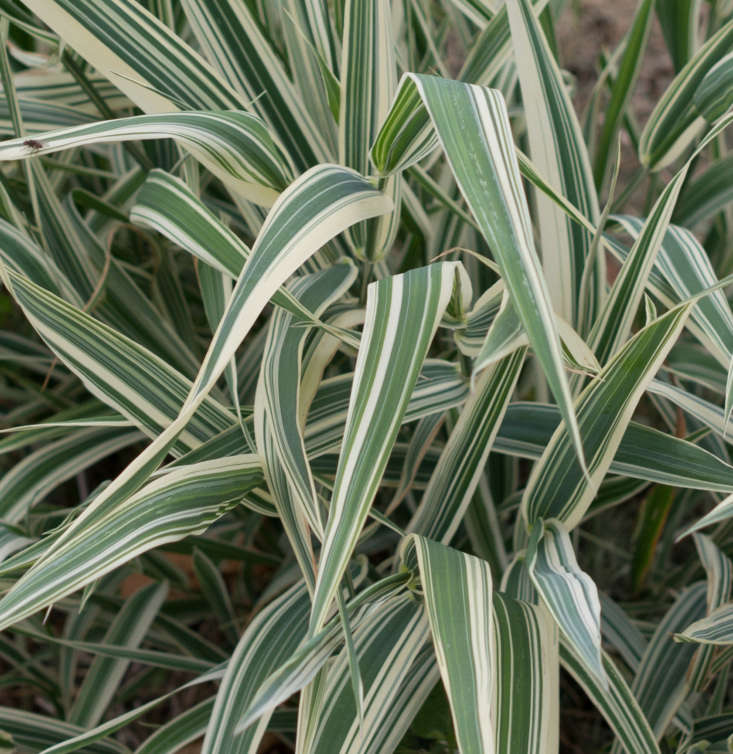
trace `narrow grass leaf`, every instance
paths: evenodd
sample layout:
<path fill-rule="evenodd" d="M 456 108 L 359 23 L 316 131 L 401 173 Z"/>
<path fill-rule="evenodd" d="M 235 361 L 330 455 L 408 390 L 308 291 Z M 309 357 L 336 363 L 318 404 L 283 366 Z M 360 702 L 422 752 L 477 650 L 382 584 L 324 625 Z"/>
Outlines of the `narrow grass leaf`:
<path fill-rule="evenodd" d="M 315 754 L 325 748 L 339 754 L 374 754 L 394 748 L 414 715 L 417 706 L 437 680 L 437 670 L 430 642 L 428 621 L 423 608 L 409 593 L 403 593 L 400 598 L 385 604 L 379 615 L 379 623 L 364 622 L 353 631 L 353 641 L 364 689 L 363 716 L 359 716 L 351 687 L 349 653 L 344 647 L 321 672 L 301 697 L 297 737 L 301 754 Z"/>
<path fill-rule="evenodd" d="M 49 716 L 8 707 L 0 707 L 0 728 L 11 735 L 15 743 L 20 746 L 42 751 L 64 740 L 84 733 L 84 729 L 80 727 Z M 87 746 L 88 754 L 129 754 L 129 749 L 122 744 L 113 740 L 95 742 Z"/>
<path fill-rule="evenodd" d="M 175 716 L 162 725 L 152 734 L 135 750 L 135 754 L 176 754 L 183 747 L 194 742 L 204 734 L 214 705 L 214 698 L 209 698 Z"/>
<path fill-rule="evenodd" d="M 295 651 L 261 683 L 239 723 L 237 732 L 243 731 L 294 693 L 301 690 L 313 679 L 329 658 L 343 643 L 343 631 L 339 617 L 335 615 L 321 630 L 314 634 L 308 633 Z M 405 601 L 404 586 L 406 580 L 404 574 L 395 574 L 373 584 L 363 590 L 345 605 L 355 633 L 363 623 L 371 634 L 380 625 L 396 603 L 401 603 Z"/>
<path fill-rule="evenodd" d="M 385 279 L 369 286 L 366 320 L 359 350 L 341 451 L 320 560 L 311 620 L 311 633 L 322 626 L 367 515 L 428 349 L 463 268 L 457 263 L 439 263 Z"/>
<path fill-rule="evenodd" d="M 172 542 L 194 533 L 200 533 L 263 481 L 261 466 L 258 457 L 247 455 L 177 468 L 152 481 L 126 500 L 125 504 L 111 510 L 87 508 L 66 533 L 65 539 L 54 542 L 53 558 L 48 555 L 28 571 L 0 601 L 0 626 L 6 627 L 83 587 L 139 554 L 168 542 Z"/>
<path fill-rule="evenodd" d="M 698 583 L 687 588 L 683 591 L 658 625 L 650 640 L 632 685 L 632 690 L 656 737 L 661 736 L 677 712 L 690 690 L 687 679 L 687 672 L 696 649 L 694 645 L 674 642 L 673 635 L 684 629 L 694 620 L 702 616 L 705 610 L 705 585 Z"/>
<path fill-rule="evenodd" d="M 718 607 L 705 617 L 689 625 L 683 632 L 676 634 L 676 638 L 682 641 L 704 644 L 721 645 L 733 644 L 733 604 L 728 603 Z"/>
<path fill-rule="evenodd" d="M 106 121 L 45 133 L 32 140 L 20 138 L 4 141 L 0 147 L 0 161 L 18 160 L 76 147 L 103 143 L 150 139 L 175 139 L 191 149 L 195 155 L 203 155 L 208 167 L 221 176 L 226 176 L 238 186 L 246 197 L 269 206 L 289 182 L 290 172 L 287 163 L 260 119 L 250 113 L 239 111 L 211 111 L 143 115 Z"/>
<path fill-rule="evenodd" d="M 338 140 L 339 148 L 339 161 L 366 176 L 373 172 L 369 157 L 369 150 L 389 110 L 396 86 L 397 78 L 390 4 L 387 0 L 346 0 L 341 68 L 341 85 Z M 352 227 L 347 234 L 358 258 L 376 261 L 384 257 L 393 241 L 399 220 L 401 176 L 392 175 L 379 183 L 395 204 L 395 212 Z"/>
<path fill-rule="evenodd" d="M 78 691 L 68 715 L 68 721 L 89 729 L 99 723 L 114 697 L 130 664 L 130 659 L 120 659 L 98 656 L 91 664 Z M 123 645 L 132 649 L 138 647 L 145 637 L 167 595 L 167 584 L 151 584 L 141 589 L 126 600 L 122 608 L 110 625 L 103 639 L 104 643 Z"/>
<path fill-rule="evenodd" d="M 409 524 L 407 529 L 436 541 L 448 543 L 455 534 L 478 485 L 524 361 L 526 350 L 522 348 L 500 361 L 481 375 L 465 405 L 434 470 L 419 507 Z"/>
<path fill-rule="evenodd" d="M 505 105 L 498 91 L 416 74 L 406 74 L 402 80 L 391 110 L 372 148 L 372 159 L 383 175 L 407 167 L 428 153 L 438 138 L 462 193 L 500 267 L 503 280 L 569 429 L 580 463 L 584 466 L 583 451 L 567 379 L 562 366 L 562 353 L 549 295 L 534 244 L 528 207 L 523 192 Z M 423 109 L 430 115 L 436 135 L 422 125 Z"/>
<path fill-rule="evenodd" d="M 563 667 L 570 673 L 605 719 L 613 731 L 617 740 L 628 754 L 659 754 L 660 749 L 650 725 L 622 674 L 606 652 L 602 652 L 604 672 L 609 684 L 605 687 L 599 682 L 596 674 L 590 670 L 581 657 L 568 642 L 561 641 L 560 656 Z"/>
<path fill-rule="evenodd" d="M 239 109 L 245 104 L 210 65 L 165 24 L 144 7 L 129 0 L 24 0 L 27 7 L 73 49 L 78 50 L 92 66 L 146 112 L 169 112 L 179 109 Z"/>
<path fill-rule="evenodd" d="M 310 604 L 304 582 L 296 584 L 259 611 L 242 636 L 229 662 L 206 727 L 206 733 L 201 754 L 243 754 L 256 751 L 267 724 L 269 716 L 265 715 L 240 735 L 236 735 L 235 731 L 260 686 L 269 675 L 288 660 L 305 635 Z"/>
<path fill-rule="evenodd" d="M 494 593 L 492 614 L 496 641 L 496 666 L 492 717 L 495 721 L 496 754 L 557 754 L 559 745 L 559 645 L 556 625 L 546 608 L 520 601 L 504 594 Z"/>
<path fill-rule="evenodd" d="M 642 394 L 677 338 L 689 313 L 690 305 L 682 305 L 660 317 L 637 333 L 604 368 L 580 395 L 575 408 L 583 433 L 590 473 L 590 481 L 584 476 L 575 456 L 565 425 L 558 427 L 538 462 L 534 465 L 522 501 L 522 516 L 529 526 L 540 518 L 557 518 L 571 528 L 582 519 L 611 463 Z"/>
<path fill-rule="evenodd" d="M 729 20 L 706 41 L 673 80 L 655 106 L 641 134 L 639 146 L 640 161 L 651 169 L 660 170 L 676 159 L 689 145 L 705 125 L 705 119 L 692 107 L 695 94 L 709 70 L 733 49 L 733 20 Z"/>
<path fill-rule="evenodd" d="M 513 40 L 533 162 L 548 182 L 573 204 L 594 224 L 598 223 L 600 213 L 589 159 L 580 127 L 559 69 L 529 0 L 506 5 Z M 569 322 L 576 322 L 583 273 L 592 242 L 592 234 L 576 224 L 546 196 L 537 194 L 537 206 L 543 268 L 554 310 Z M 588 311 L 592 320 L 604 281 L 604 264 L 596 264 L 589 294 L 596 304 L 590 303 Z"/>
<path fill-rule="evenodd" d="M 528 571 L 534 585 L 568 641 L 590 672 L 594 674 L 604 689 L 608 684 L 601 657 L 600 603 L 595 583 L 578 565 L 566 527 L 555 521 L 536 521 L 530 536 L 527 555 Z"/>
<path fill-rule="evenodd" d="M 616 354 L 629 337 L 634 318 L 641 302 L 648 278 L 653 267 L 669 225 L 679 192 L 686 177 L 688 168 L 687 163 L 664 188 L 641 229 L 612 287 L 600 315 L 595 322 L 590 337 L 590 343 L 600 363 L 604 364 Z"/>
<path fill-rule="evenodd" d="M 441 676 L 449 700 L 459 749 L 466 754 L 489 754 L 496 751 L 492 721 L 492 697 L 494 692 L 496 652 L 493 622 L 492 585 L 490 569 L 487 562 L 414 534 L 402 541 L 402 561 L 408 565 L 415 560 L 417 566 Z"/>
<path fill-rule="evenodd" d="M 112 511 L 138 490 L 158 466 L 224 370 L 241 342 L 251 329 L 272 295 L 295 270 L 324 244 L 354 222 L 389 210 L 391 201 L 354 172 L 337 166 L 321 165 L 308 171 L 283 192 L 270 212 L 235 287 L 227 310 L 213 339 L 198 375 L 178 416 L 94 501 L 62 536 L 68 538 L 90 516 Z M 44 557 L 53 558 L 54 549 Z M 54 550 L 62 543 L 56 542 Z"/>
<path fill-rule="evenodd" d="M 299 172 L 304 171 L 317 163 L 331 160 L 336 156 L 328 149 L 328 143 L 314 123 L 303 95 L 296 90 L 273 46 L 261 30 L 254 15 L 246 5 L 232 0 L 186 0 L 182 4 L 194 35 L 212 66 L 219 71 L 224 80 L 244 101 L 251 102 L 251 108 L 268 124 Z"/>
<path fill-rule="evenodd" d="M 596 146 L 593 170 L 596 187 L 600 190 L 603 186 L 606 176 L 609 157 L 612 153 L 612 146 L 634 88 L 636 80 L 639 74 L 649 34 L 654 6 L 654 0 L 640 0 L 635 13 L 631 26 L 624 42 L 624 49 L 618 64 L 618 72 L 613 83 L 610 98 Z"/>

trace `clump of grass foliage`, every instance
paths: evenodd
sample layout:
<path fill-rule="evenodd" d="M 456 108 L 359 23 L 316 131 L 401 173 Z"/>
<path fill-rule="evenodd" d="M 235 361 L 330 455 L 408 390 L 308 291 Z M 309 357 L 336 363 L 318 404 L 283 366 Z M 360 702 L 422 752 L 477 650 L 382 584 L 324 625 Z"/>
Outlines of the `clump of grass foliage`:
<path fill-rule="evenodd" d="M 0 470 L 0 742 L 20 752 L 174 753 L 197 741 L 205 754 L 406 752 L 731 752 L 733 725 L 733 520 L 731 446 L 733 316 L 726 293 L 733 271 L 733 157 L 727 147 L 733 92 L 733 4 L 727 0 L 640 0 L 620 46 L 599 57 L 599 75 L 585 112 L 576 114 L 555 47 L 554 23 L 575 9 L 555 0 L 1 0 L 0 5 L 0 162 Z M 675 73 L 647 120 L 637 122 L 631 100 L 656 15 Z"/>

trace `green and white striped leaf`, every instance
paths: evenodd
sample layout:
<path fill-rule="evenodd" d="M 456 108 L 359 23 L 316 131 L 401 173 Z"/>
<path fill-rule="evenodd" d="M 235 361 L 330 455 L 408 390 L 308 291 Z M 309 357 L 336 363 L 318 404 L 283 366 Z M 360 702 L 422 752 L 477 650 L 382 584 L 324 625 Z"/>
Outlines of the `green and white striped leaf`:
<path fill-rule="evenodd" d="M 206 394 L 254 323 L 265 305 L 286 279 L 320 248 L 341 232 L 360 220 L 389 212 L 392 204 L 389 198 L 375 189 L 363 178 L 350 169 L 324 164 L 313 168 L 299 178 L 280 196 L 268 215 L 234 289 L 228 308 L 223 317 L 189 396 L 190 411 Z"/>
<path fill-rule="evenodd" d="M 53 551 L 29 570 L 0 601 L 0 626 L 7 627 L 90 583 L 141 553 L 192 534 L 203 532 L 220 516 L 242 500 L 244 496 L 262 482 L 261 464 L 257 456 L 245 455 L 177 468 L 152 481 L 126 500 L 125 504 L 109 511 L 88 506 L 62 540 L 57 540 Z"/>
<path fill-rule="evenodd" d="M 428 619 L 421 605 L 407 593 L 398 598 L 386 603 L 374 622 L 364 622 L 353 631 L 353 640 L 364 688 L 363 717 L 359 717 L 350 680 L 350 663 L 347 650 L 343 649 L 321 671 L 301 696 L 297 737 L 299 752 L 313 754 L 325 750 L 346 754 L 368 753 L 373 754 L 394 750 L 420 705 L 439 678 L 430 640 Z"/>
<path fill-rule="evenodd" d="M 16 273 L 7 271 L 3 281 L 34 328 L 66 366 L 80 378 L 89 392 L 130 420 L 150 437 L 155 437 L 177 416 L 190 389 L 190 381 L 156 355 L 77 308 L 70 305 Z M 176 452 L 192 448 L 230 426 L 234 420 L 233 415 L 214 399 L 208 397 L 190 421 L 175 447 Z"/>
<path fill-rule="evenodd" d="M 312 635 L 307 634 L 296 651 L 291 653 L 289 657 L 262 682 L 237 727 L 237 732 L 244 731 L 261 717 L 290 696 L 304 687 L 313 679 L 329 658 L 343 643 L 343 629 L 340 618 L 337 614 L 319 631 Z M 406 579 L 403 573 L 384 578 L 364 589 L 345 606 L 352 630 L 356 633 L 361 625 L 368 626 L 367 633 L 372 633 L 396 605 L 412 600 L 404 589 Z"/>
<path fill-rule="evenodd" d="M 274 503 L 311 591 L 315 583 L 315 557 L 311 542 L 311 530 L 322 541 L 324 528 L 320 506 L 306 452 L 301 424 L 298 420 L 302 352 L 309 329 L 296 326 L 292 315 L 280 310 L 272 316 L 264 349 L 255 403 L 255 434 L 258 451 L 264 459 L 266 478 L 274 499 Z M 350 287 L 356 277 L 356 268 L 351 265 L 343 264 L 295 280 L 288 289 L 295 299 L 318 316 Z"/>
<path fill-rule="evenodd" d="M 135 203 L 130 212 L 130 219 L 136 223 L 156 230 L 203 262 L 229 278 L 237 280 L 245 263 L 251 254 L 251 250 L 228 228 L 222 223 L 186 185 L 183 181 L 168 173 L 157 169 L 150 172 L 136 197 Z M 272 301 L 308 322 L 314 318 L 299 302 L 283 288 L 273 294 Z"/>
<path fill-rule="evenodd" d="M 198 739 L 205 733 L 208 721 L 211 715 L 215 699 L 209 698 L 174 717 L 162 725 L 135 750 L 135 754 L 175 754 L 188 744 L 191 744 Z"/>
<path fill-rule="evenodd" d="M 656 13 L 666 42 L 667 48 L 674 63 L 675 71 L 679 71 L 687 62 L 699 45 L 699 31 L 696 27 L 700 10 L 700 0 L 656 0 Z"/>
<path fill-rule="evenodd" d="M 372 150 L 372 160 L 384 175 L 407 167 L 427 154 L 438 138 L 457 182 L 500 267 L 503 280 L 569 429 L 578 456 L 583 465 L 583 451 L 568 384 L 562 365 L 562 353 L 549 295 L 534 245 L 528 207 L 523 193 L 505 104 L 497 91 L 417 74 L 406 74 L 402 80 L 390 113 L 379 134 Z M 422 125 L 424 110 L 428 110 L 436 135 Z"/>
<path fill-rule="evenodd" d="M 101 720 L 112 700 L 130 664 L 130 660 L 98 656 L 92 663 L 87 672 L 68 715 L 69 722 L 88 728 L 96 726 Z M 103 638 L 103 643 L 124 646 L 131 649 L 137 648 L 145 637 L 156 615 L 160 609 L 167 595 L 167 584 L 151 584 L 141 589 L 129 598 L 115 617 Z"/>
<path fill-rule="evenodd" d="M 437 327 L 457 284 L 464 296 L 470 295 L 461 277 L 465 272 L 459 263 L 440 263 L 384 279 L 369 286 L 366 319 L 359 349 L 338 467 L 320 559 L 311 619 L 311 634 L 323 625 L 379 484 L 408 403 Z"/>
<path fill-rule="evenodd" d="M 679 539 L 703 528 L 719 522 L 724 521 L 733 516 L 733 495 L 729 495 L 708 513 L 697 521 L 690 527 L 683 532 L 678 538 Z"/>
<path fill-rule="evenodd" d="M 590 672 L 594 674 L 604 689 L 608 684 L 601 655 L 600 603 L 595 583 L 578 565 L 566 527 L 560 522 L 538 520 L 534 525 L 530 535 L 527 554 L 527 567 L 532 582 L 569 643 Z"/>
<path fill-rule="evenodd" d="M 695 94 L 707 74 L 733 48 L 733 20 L 729 20 L 698 50 L 671 83 L 654 108 L 641 134 L 639 145 L 640 160 L 651 169 L 660 170 L 678 158 L 705 126 L 705 120 L 693 107 Z"/>
<path fill-rule="evenodd" d="M 522 515 L 528 526 L 540 519 L 558 518 L 570 529 L 582 519 L 611 463 L 641 396 L 678 336 L 689 313 L 690 305 L 681 305 L 660 317 L 633 336 L 578 397 L 576 411 L 583 434 L 590 475 L 589 479 L 583 475 L 565 426 L 558 427 L 538 462 L 534 465 L 522 501 Z"/>
<path fill-rule="evenodd" d="M 687 174 L 689 163 L 685 165 L 664 188 L 638 234 L 611 289 L 608 297 L 590 335 L 590 344 L 600 363 L 604 364 L 618 352 L 629 336 L 633 322 L 642 299 L 645 287 L 668 229 L 676 201 Z"/>
<path fill-rule="evenodd" d="M 718 623 L 715 619 L 711 620 L 713 614 L 717 614 L 721 608 L 728 607 L 733 589 L 733 564 L 730 560 L 710 538 L 697 532 L 693 537 L 698 554 L 707 574 L 707 608 L 708 616 L 692 625 L 699 626 L 707 621 L 711 623 Z M 705 669 L 699 666 L 708 666 L 712 658 L 711 653 L 701 649 L 695 657 L 692 685 L 697 688 L 702 685 L 705 675 Z M 690 627 L 675 637 L 681 640 L 696 640 L 689 638 L 699 633 L 696 631 L 690 632 Z"/>
<path fill-rule="evenodd" d="M 656 378 L 650 384 L 648 389 L 650 393 L 663 397 L 709 428 L 723 439 L 727 437 L 726 417 L 724 411 L 716 405 L 682 388 Z"/>
<path fill-rule="evenodd" d="M 209 683 L 220 679 L 224 671 L 220 668 L 216 668 L 168 692 L 163 695 L 136 707 L 130 711 L 122 714 L 91 729 L 82 732 L 72 738 L 57 744 L 45 750 L 46 754 L 68 754 L 88 746 L 107 737 L 140 717 L 161 703 L 169 699 L 177 693 L 202 683 Z"/>
<path fill-rule="evenodd" d="M 434 470 L 419 507 L 407 528 L 434 541 L 449 543 L 455 534 L 478 485 L 523 364 L 526 349 L 520 349 L 485 371 L 478 380 L 464 407 Z"/>
<path fill-rule="evenodd" d="M 130 220 L 138 225 L 156 230 L 173 242 L 207 264 L 234 279 L 238 278 L 244 264 L 251 253 L 249 248 L 210 211 L 182 180 L 162 170 L 154 169 L 148 173 L 130 211 Z"/>
<path fill-rule="evenodd" d="M 284 33 L 290 62 L 290 71 L 299 95 L 307 91 L 309 99 L 309 112 L 319 130 L 321 138 L 326 141 L 330 154 L 336 156 L 338 152 L 338 119 L 340 91 L 340 83 L 336 74 L 338 70 L 336 33 L 332 21 L 332 15 L 326 0 L 287 0 L 283 8 Z"/>
<path fill-rule="evenodd" d="M 686 588 L 671 607 L 658 625 L 648 645 L 632 685 L 632 690 L 656 737 L 660 738 L 690 691 L 687 679 L 687 672 L 696 649 L 694 645 L 675 642 L 672 637 L 705 612 L 705 585 L 699 583 Z"/>
<path fill-rule="evenodd" d="M 228 306 L 198 374 L 176 419 L 103 491 L 62 536 L 45 558 L 52 558 L 56 549 L 90 516 L 112 512 L 140 488 L 158 466 L 225 369 L 240 343 L 248 333 L 271 297 L 291 274 L 309 257 L 346 227 L 361 220 L 389 210 L 391 201 L 354 172 L 337 166 L 322 165 L 308 171 L 281 194 L 269 214 L 238 280 Z"/>
<path fill-rule="evenodd" d="M 61 105 L 78 112 L 98 116 L 98 110 L 88 94 L 70 72 L 48 65 L 51 61 L 47 59 L 40 65 L 34 65 L 18 72 L 13 77 L 16 90 L 19 98 L 27 98 L 36 102 Z M 123 111 L 131 106 L 130 100 L 122 94 L 118 88 L 101 74 L 91 70 L 86 70 L 86 79 L 98 95 L 112 111 Z"/>
<path fill-rule="evenodd" d="M 528 0 L 506 4 L 515 52 L 532 158 L 535 165 L 548 182 L 582 212 L 596 226 L 600 215 L 589 159 L 580 127 L 558 66 Z M 554 310 L 569 322 L 577 322 L 582 279 L 593 236 L 584 228 L 576 224 L 544 194 L 537 194 L 538 229 L 541 242 L 542 264 Z M 593 321 L 595 309 L 605 281 L 604 264 L 596 264 L 589 293 L 594 301 L 586 302 L 588 321 Z"/>
<path fill-rule="evenodd" d="M 707 616 L 701 620 L 708 623 L 702 628 L 699 621 L 675 637 L 686 641 L 691 637 L 710 637 L 709 628 L 715 624 L 714 635 L 727 637 L 733 642 L 733 621 L 728 621 L 727 629 L 722 629 L 721 624 L 725 624 L 725 620 L 720 619 L 720 610 L 731 606 L 731 594 L 733 587 L 733 563 L 715 544 L 711 539 L 704 535 L 696 533 L 694 539 L 698 554 L 707 574 Z M 689 685 L 696 691 L 703 691 L 715 674 L 711 669 L 716 650 L 712 642 L 703 641 L 704 646 L 700 647 L 694 657 L 689 673 Z"/>
<path fill-rule="evenodd" d="M 397 77 L 389 0 L 346 0 L 341 68 L 341 84 L 338 141 L 340 162 L 366 176 L 373 172 L 369 158 L 369 151 L 381 125 L 387 116 L 396 87 Z M 353 227 L 347 234 L 357 257 L 374 262 L 382 259 L 389 250 L 399 223 L 401 176 L 393 175 L 379 182 L 385 193 L 391 197 L 396 208 L 393 213 Z"/>
<path fill-rule="evenodd" d="M 523 329 L 522 324 L 509 298 L 505 292 L 501 308 L 493 321 L 475 358 L 473 366 L 473 374 L 477 373 L 483 369 L 526 345 L 528 341 Z"/>
<path fill-rule="evenodd" d="M 269 716 L 265 715 L 240 735 L 234 734 L 241 719 L 253 700 L 258 688 L 272 672 L 285 663 L 296 650 L 306 632 L 310 604 L 307 591 L 302 582 L 293 586 L 262 609 L 249 624 L 230 659 L 206 727 L 206 734 L 202 747 L 202 754 L 243 754 L 257 751 L 263 733 L 267 726 Z"/>
<path fill-rule="evenodd" d="M 496 663 L 492 718 L 495 722 L 496 754 L 555 754 L 559 749 L 559 648 L 557 628 L 549 612 L 543 606 L 526 603 L 504 594 L 494 593 L 492 618 L 496 640 Z"/>
<path fill-rule="evenodd" d="M 11 735 L 15 744 L 37 750 L 44 750 L 68 738 L 83 734 L 84 729 L 80 727 L 52 717 L 9 707 L 0 707 L 0 728 Z M 113 740 L 104 740 L 87 745 L 88 754 L 128 754 L 129 750 L 126 746 Z"/>
<path fill-rule="evenodd" d="M 449 700 L 459 749 L 465 754 L 489 754 L 496 751 L 492 721 L 492 697 L 494 693 L 496 653 L 494 629 L 492 621 L 492 578 L 487 562 L 414 534 L 404 540 L 400 547 L 403 564 L 417 566 L 441 676 Z"/>
<path fill-rule="evenodd" d="M 483 30 L 478 34 L 472 47 L 469 51 L 458 75 L 458 80 L 481 85 L 495 85 L 510 59 L 512 50 L 510 29 L 506 5 L 502 3 Z M 540 14 L 547 4 L 547 0 L 538 0 L 533 3 L 536 16 Z"/>
<path fill-rule="evenodd" d="M 618 62 L 618 70 L 611 86 L 610 99 L 605 110 L 605 115 L 595 149 L 593 172 L 596 185 L 599 191 L 603 188 L 609 162 L 618 130 L 632 94 L 636 81 L 641 69 L 642 60 L 651 28 L 652 13 L 655 4 L 654 0 L 639 0 L 632 22 L 623 44 L 623 51 Z"/>
<path fill-rule="evenodd" d="M 678 201 L 673 220 L 678 225 L 691 228 L 722 210 L 733 200 L 733 155 L 715 161 L 703 172 L 692 180 L 683 188 Z"/>
<path fill-rule="evenodd" d="M 304 171 L 317 163 L 334 159 L 327 141 L 315 125 L 302 95 L 295 88 L 287 74 L 281 61 L 246 4 L 229 0 L 184 0 L 183 7 L 195 37 L 211 64 L 243 101 L 251 102 L 251 108 L 268 124 L 299 172 Z"/>
<path fill-rule="evenodd" d="M 726 645 L 733 644 L 733 603 L 727 603 L 718 607 L 705 617 L 689 625 L 683 632 L 676 634 L 676 638 L 683 641 L 705 644 L 720 645 Z"/>
<path fill-rule="evenodd" d="M 75 304 L 82 305 L 77 293 L 71 283 L 58 267 L 54 260 L 25 233 L 4 220 L 0 218 L 0 258 L 9 268 L 26 276 L 34 283 L 55 294 Z"/>
<path fill-rule="evenodd" d="M 693 96 L 693 106 L 708 123 L 712 122 L 724 114 L 733 103 L 733 50 L 720 59 L 706 74 Z"/>
<path fill-rule="evenodd" d="M 595 673 L 591 672 L 581 657 L 568 642 L 562 641 L 560 648 L 560 656 L 563 667 L 571 674 L 606 720 L 627 754 L 659 754 L 660 750 L 653 732 L 646 718 L 625 679 L 607 653 L 601 652 L 605 676 L 608 682 L 607 688 L 600 683 Z"/>
<path fill-rule="evenodd" d="M 142 6 L 131 0 L 23 0 L 25 5 L 62 38 L 64 42 L 84 56 L 96 71 L 107 78 L 145 112 L 169 112 L 181 109 L 242 109 L 246 105 L 211 66 L 164 23 Z"/>
<path fill-rule="evenodd" d="M 5 523 L 18 523 L 24 520 L 34 506 L 45 499 L 52 491 L 100 461 L 140 441 L 142 437 L 140 433 L 128 427 L 93 428 L 76 432 L 56 440 L 48 442 L 23 458 L 0 478 L 0 515 Z"/>
<path fill-rule="evenodd" d="M 74 127 L 41 134 L 32 140 L 21 138 L 4 141 L 0 146 L 0 161 L 17 160 L 81 146 L 146 139 L 174 139 L 189 148 L 195 156 L 201 157 L 209 168 L 239 188 L 246 198 L 269 206 L 289 182 L 290 170 L 285 159 L 273 141 L 264 124 L 258 117 L 244 111 L 205 111 L 135 116 Z"/>
<path fill-rule="evenodd" d="M 655 261 L 655 266 L 649 278 L 648 287 L 664 304 L 672 306 L 719 283 L 707 253 L 690 231 L 671 224 L 665 234 Z M 725 369 L 729 370 L 733 353 L 733 314 L 724 292 L 717 290 L 696 301 L 686 325 Z M 643 221 L 629 216 L 614 216 L 615 220 L 636 239 L 639 235 Z M 729 406 L 731 398 L 727 396 L 726 400 Z"/>
<path fill-rule="evenodd" d="M 74 107 L 70 107 L 45 100 L 44 101 L 18 96 L 18 103 L 27 133 L 33 135 L 52 130 L 88 124 L 95 121 L 94 116 Z M 6 97 L 0 95 L 0 132 L 3 136 L 14 137 L 16 133 L 10 113 L 10 106 Z"/>
<path fill-rule="evenodd" d="M 203 598 L 208 604 L 222 631 L 230 640 L 232 645 L 236 644 L 239 636 L 238 622 L 235 613 L 234 607 L 225 581 L 216 564 L 203 552 L 196 547 L 193 552 L 193 570 Z"/>

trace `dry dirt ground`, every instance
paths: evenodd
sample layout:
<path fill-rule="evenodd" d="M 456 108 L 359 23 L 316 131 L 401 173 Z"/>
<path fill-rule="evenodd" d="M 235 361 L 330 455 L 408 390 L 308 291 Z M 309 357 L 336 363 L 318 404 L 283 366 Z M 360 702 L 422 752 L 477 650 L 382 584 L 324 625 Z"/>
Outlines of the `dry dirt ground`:
<path fill-rule="evenodd" d="M 556 34 L 561 66 L 575 77 L 573 102 L 580 117 L 583 113 L 599 74 L 599 55 L 603 50 L 610 52 L 618 46 L 628 30 L 639 0 L 569 0 L 556 26 Z M 656 15 L 654 15 L 646 52 L 632 98 L 631 110 L 638 125 L 642 126 L 674 75 L 674 71 Z M 622 147 L 622 158 L 618 186 L 623 187 L 635 172 L 638 162 L 627 133 L 622 130 L 620 134 Z M 640 187 L 632 196 L 627 209 L 642 215 L 644 200 L 644 188 Z"/>
<path fill-rule="evenodd" d="M 556 28 L 561 65 L 575 76 L 577 89 L 574 103 L 581 110 L 585 106 L 598 74 L 598 56 L 602 49 L 613 51 L 627 31 L 639 0 L 569 0 Z M 673 69 L 658 22 L 655 15 L 643 65 L 632 101 L 632 106 L 638 121 L 643 123 L 673 76 Z"/>

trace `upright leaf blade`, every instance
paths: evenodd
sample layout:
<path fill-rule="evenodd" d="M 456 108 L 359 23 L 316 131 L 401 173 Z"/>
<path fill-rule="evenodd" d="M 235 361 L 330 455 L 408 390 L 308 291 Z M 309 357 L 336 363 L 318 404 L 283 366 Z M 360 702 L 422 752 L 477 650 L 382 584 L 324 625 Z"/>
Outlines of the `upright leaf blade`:
<path fill-rule="evenodd" d="M 572 203 L 594 224 L 598 223 L 600 213 L 588 155 L 580 127 L 557 64 L 528 0 L 506 4 L 516 55 L 533 163 L 550 184 Z M 583 274 L 593 238 L 587 230 L 576 224 L 544 194 L 537 194 L 537 201 L 543 268 L 554 310 L 569 322 L 576 322 Z M 587 303 L 588 322 L 594 320 L 593 314 L 605 284 L 604 264 L 596 264 L 592 279 L 591 296 L 597 301 Z"/>
<path fill-rule="evenodd" d="M 522 516 L 529 526 L 539 519 L 557 518 L 571 528 L 582 519 L 610 465 L 639 399 L 681 331 L 692 305 L 681 305 L 660 317 L 638 332 L 603 369 L 578 398 L 576 411 L 582 428 L 589 466 L 590 479 L 585 477 L 575 457 L 571 440 L 564 425 L 557 429 L 538 462 L 534 466 L 522 499 Z"/>
<path fill-rule="evenodd" d="M 497 646 L 493 709 L 494 707 L 496 754 L 556 754 L 559 746 L 559 645 L 556 625 L 544 606 L 529 604 L 500 593 L 494 593 L 492 614 Z"/>
<path fill-rule="evenodd" d="M 369 288 L 366 320 L 359 350 L 345 431 L 320 560 L 311 620 L 311 632 L 318 630 L 323 624 L 362 527 L 387 462 L 388 457 L 428 348 L 453 291 L 456 276 L 461 268 L 455 263 L 440 263 L 372 283 Z"/>
<path fill-rule="evenodd" d="M 535 248 L 527 204 L 523 193 L 505 104 L 498 91 L 417 74 L 404 74 L 390 113 L 372 147 L 372 160 L 384 175 L 414 163 L 434 147 L 435 138 L 423 125 L 423 108 L 427 111 L 459 187 L 500 266 L 505 284 L 569 429 L 577 455 L 584 466 L 583 451 L 567 379 L 563 369 L 561 348 L 549 295 Z"/>
<path fill-rule="evenodd" d="M 484 372 L 466 403 L 434 470 L 419 507 L 407 528 L 433 540 L 448 543 L 456 533 L 478 484 L 523 363 L 526 349 L 520 349 Z"/>
<path fill-rule="evenodd" d="M 492 621 L 492 581 L 488 563 L 417 535 L 411 535 L 402 543 L 402 559 L 408 563 L 416 559 L 439 668 L 451 707 L 459 749 L 466 754 L 491 754 L 495 749 L 491 710 L 495 668 L 495 639 Z"/>

